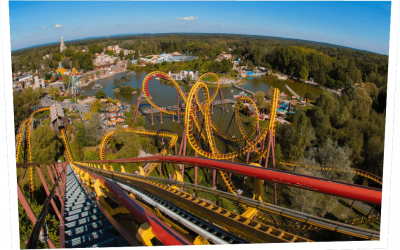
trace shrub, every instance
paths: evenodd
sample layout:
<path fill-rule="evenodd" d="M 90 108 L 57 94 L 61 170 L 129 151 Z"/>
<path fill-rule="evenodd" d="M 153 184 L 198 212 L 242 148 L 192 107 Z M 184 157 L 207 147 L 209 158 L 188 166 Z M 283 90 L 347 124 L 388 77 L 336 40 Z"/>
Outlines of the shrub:
<path fill-rule="evenodd" d="M 315 95 L 313 93 L 309 92 L 305 93 L 305 98 L 307 98 L 311 101 L 315 101 L 316 99 Z"/>
<path fill-rule="evenodd" d="M 106 98 L 106 93 L 104 91 L 100 90 L 101 91 L 98 91 L 95 95 L 97 99 Z"/>
<path fill-rule="evenodd" d="M 132 93 L 135 89 L 131 86 L 129 85 L 125 85 L 127 86 L 121 86 L 120 89 L 120 93 L 124 95 L 132 94 Z"/>

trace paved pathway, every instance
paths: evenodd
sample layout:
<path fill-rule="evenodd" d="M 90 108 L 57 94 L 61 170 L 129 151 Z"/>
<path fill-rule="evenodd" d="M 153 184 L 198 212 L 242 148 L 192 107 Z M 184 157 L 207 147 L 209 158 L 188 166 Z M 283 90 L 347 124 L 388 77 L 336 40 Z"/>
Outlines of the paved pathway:
<path fill-rule="evenodd" d="M 83 113 L 88 113 L 89 111 L 88 107 L 85 107 L 85 103 L 87 102 L 80 102 L 84 104 L 81 104 L 71 104 L 70 99 L 69 100 L 65 100 L 61 102 L 59 102 L 63 109 L 72 109 L 72 106 L 74 105 L 78 110 L 81 118 L 83 121 Z M 47 107 L 51 106 L 54 102 L 49 96 L 46 96 L 42 98 L 40 102 L 42 107 Z M 92 99 L 88 101 L 92 101 Z"/>

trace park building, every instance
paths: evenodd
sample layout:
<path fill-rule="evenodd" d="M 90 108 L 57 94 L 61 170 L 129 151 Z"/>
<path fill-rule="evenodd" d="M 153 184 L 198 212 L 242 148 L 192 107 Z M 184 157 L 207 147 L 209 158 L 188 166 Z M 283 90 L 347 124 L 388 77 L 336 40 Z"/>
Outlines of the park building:
<path fill-rule="evenodd" d="M 64 43 L 63 36 L 61 39 L 60 48 L 60 52 L 62 52 L 62 51 L 67 49 L 67 48 Z"/>
<path fill-rule="evenodd" d="M 68 118 L 66 118 L 64 114 L 63 109 L 60 103 L 56 102 L 54 102 L 50 107 L 50 117 L 53 131 L 57 132 L 55 133 L 60 133 L 60 129 L 65 128 L 65 124 L 69 123 L 68 122 Z"/>
<path fill-rule="evenodd" d="M 94 60 L 93 58 L 93 65 L 97 67 L 109 65 L 114 64 L 115 60 L 114 58 L 106 54 L 103 53 L 105 52 L 101 52 L 100 56 L 99 54 Z"/>
<path fill-rule="evenodd" d="M 188 77 L 190 77 L 191 80 L 197 81 L 199 77 L 198 75 L 198 71 L 194 72 L 192 71 L 188 71 L 182 70 L 178 73 L 171 73 L 171 71 L 170 70 L 168 74 L 172 79 L 177 80 L 184 80 Z"/>
<path fill-rule="evenodd" d="M 228 54 L 225 52 L 223 52 L 214 60 L 220 62 L 224 59 L 226 59 L 230 61 L 234 59 L 233 58 L 237 55 L 232 54 Z"/>

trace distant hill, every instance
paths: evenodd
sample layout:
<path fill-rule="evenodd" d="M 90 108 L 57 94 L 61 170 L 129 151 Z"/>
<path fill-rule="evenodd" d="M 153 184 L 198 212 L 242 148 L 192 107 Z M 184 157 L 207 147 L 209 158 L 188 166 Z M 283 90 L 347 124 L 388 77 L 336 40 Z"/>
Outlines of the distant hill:
<path fill-rule="evenodd" d="M 234 37 L 238 37 L 245 38 L 266 40 L 277 41 L 281 41 L 294 43 L 301 44 L 305 45 L 306 44 L 313 46 L 317 46 L 342 49 L 347 49 L 359 51 L 381 55 L 379 53 L 371 52 L 370 51 L 353 48 L 340 45 L 313 41 L 307 40 L 287 38 L 270 36 L 254 35 L 237 34 L 221 33 L 139 33 L 141 34 L 135 33 L 133 34 L 121 34 L 109 36 L 88 37 L 86 38 L 70 40 L 63 42 L 75 45 L 76 44 L 83 44 L 88 41 L 99 41 L 107 39 L 112 38 L 119 40 L 131 39 L 141 37 L 145 38 L 156 37 L 168 36 L 172 35 L 185 36 L 207 36 Z M 20 49 L 14 50 L 11 52 L 20 52 L 35 48 L 39 48 L 47 46 L 59 46 L 60 42 L 54 42 L 50 43 L 35 45 Z"/>

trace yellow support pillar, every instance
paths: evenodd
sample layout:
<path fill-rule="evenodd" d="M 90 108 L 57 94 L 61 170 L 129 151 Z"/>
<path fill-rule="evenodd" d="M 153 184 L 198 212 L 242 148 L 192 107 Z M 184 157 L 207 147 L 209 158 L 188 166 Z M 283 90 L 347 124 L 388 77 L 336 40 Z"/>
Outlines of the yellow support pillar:
<path fill-rule="evenodd" d="M 183 182 L 183 178 L 182 176 L 179 168 L 178 165 L 173 163 L 172 166 L 173 164 L 174 172 L 174 180 L 178 181 Z M 176 189 L 180 188 L 176 186 L 171 186 L 171 188 Z"/>
<path fill-rule="evenodd" d="M 139 168 L 139 175 L 144 176 L 145 174 L 143 169 L 140 165 L 138 168 Z"/>
<path fill-rule="evenodd" d="M 193 243 L 195 245 L 210 245 L 210 244 L 205 238 L 200 235 L 198 235 L 195 239 Z"/>
<path fill-rule="evenodd" d="M 255 188 L 253 196 L 253 199 L 258 200 L 262 202 L 264 202 L 264 188 L 263 184 L 264 184 L 263 180 L 257 179 L 255 178 L 254 180 L 255 184 Z M 261 168 L 262 166 L 258 164 L 254 163 L 249 164 L 255 166 L 256 166 Z"/>
<path fill-rule="evenodd" d="M 100 190 L 101 185 L 100 181 L 97 179 L 93 186 L 95 190 L 96 194 L 99 198 L 99 201 L 100 203 L 104 208 L 111 216 L 116 214 L 116 213 L 105 201 L 104 197 L 104 193 Z"/>
<path fill-rule="evenodd" d="M 143 245 L 148 246 L 153 246 L 151 242 L 151 238 L 152 240 L 155 236 L 152 231 L 152 229 L 150 225 L 146 222 L 145 223 L 141 225 L 136 235 L 136 237 Z"/>
<path fill-rule="evenodd" d="M 93 180 L 89 173 L 85 172 L 87 173 L 84 175 L 84 179 L 86 183 L 86 185 L 91 187 L 93 183 Z"/>
<path fill-rule="evenodd" d="M 169 219 L 162 215 L 160 211 L 156 208 L 154 208 L 156 215 L 160 218 L 168 225 L 175 228 L 182 233 L 187 234 L 189 234 L 189 232 L 188 232 L 173 222 L 169 220 Z"/>
<path fill-rule="evenodd" d="M 242 215 L 242 216 L 250 219 L 257 213 L 257 209 L 252 207 L 248 208 Z"/>

